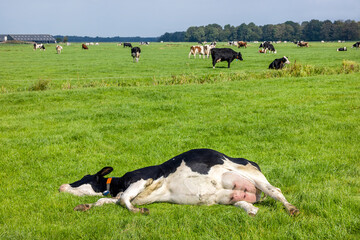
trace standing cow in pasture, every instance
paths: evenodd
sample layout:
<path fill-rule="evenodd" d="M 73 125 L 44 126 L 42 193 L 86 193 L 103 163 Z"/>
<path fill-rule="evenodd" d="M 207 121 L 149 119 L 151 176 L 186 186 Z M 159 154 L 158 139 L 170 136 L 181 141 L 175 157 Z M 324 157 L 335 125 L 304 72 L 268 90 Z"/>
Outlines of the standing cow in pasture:
<path fill-rule="evenodd" d="M 57 54 L 61 54 L 61 52 L 63 48 L 62 46 L 58 45 L 56 47 Z"/>
<path fill-rule="evenodd" d="M 199 45 L 191 46 L 190 48 L 189 57 L 190 59 L 191 55 L 195 56 L 193 57 L 196 58 L 196 54 L 199 54 L 199 58 L 201 58 L 201 54 L 205 60 L 205 55 L 208 59 L 212 48 L 215 48 L 215 45 L 210 44 L 212 45 L 202 45 L 204 46 Z"/>
<path fill-rule="evenodd" d="M 263 53 L 269 52 L 276 53 L 276 51 L 274 47 L 269 41 L 264 41 L 266 42 L 261 43 L 259 47 L 259 48 L 263 48 L 262 54 Z"/>
<path fill-rule="evenodd" d="M 131 50 L 131 54 L 133 58 L 133 62 L 136 62 L 134 61 L 138 62 L 140 57 L 141 49 L 138 47 L 133 47 Z"/>
<path fill-rule="evenodd" d="M 237 46 L 239 47 L 237 48 L 243 47 L 247 48 L 247 42 L 242 41 L 238 41 Z"/>
<path fill-rule="evenodd" d="M 126 47 L 132 48 L 132 44 L 130 43 L 124 43 L 123 45 L 124 49 Z"/>
<path fill-rule="evenodd" d="M 214 48 L 212 49 L 211 50 L 212 60 L 213 68 L 215 68 L 215 64 L 222 61 L 227 61 L 228 63 L 228 68 L 230 68 L 230 63 L 235 59 L 237 59 L 241 61 L 243 60 L 242 56 L 240 52 L 236 52 L 233 50 L 229 48 Z"/>
<path fill-rule="evenodd" d="M 202 54 L 203 58 L 205 58 L 204 54 L 205 54 L 204 50 L 204 46 L 199 45 L 195 45 L 190 47 L 190 51 L 188 56 L 190 59 L 191 55 L 195 56 L 193 57 L 196 58 L 196 54 L 199 54 L 199 57 L 200 59 Z"/>
<path fill-rule="evenodd" d="M 36 52 L 37 49 L 44 50 L 45 52 L 45 48 L 44 44 L 39 44 L 35 43 L 33 44 L 33 48 Z"/>
<path fill-rule="evenodd" d="M 59 191 L 79 196 L 97 196 L 110 195 L 114 198 L 101 198 L 95 203 L 78 205 L 73 210 L 85 211 L 95 206 L 100 206 L 104 204 L 118 204 L 126 208 L 131 212 L 148 214 L 149 210 L 145 208 L 140 208 L 136 206 L 158 202 L 165 202 L 177 204 L 202 205 L 212 205 L 216 204 L 231 205 L 244 209 L 248 215 L 256 215 L 259 209 L 252 204 L 260 201 L 262 192 L 283 204 L 289 215 L 299 215 L 299 210 L 287 201 L 280 189 L 271 185 L 261 171 L 257 163 L 241 158 L 233 158 L 211 149 L 194 149 L 178 155 L 159 165 L 151 166 L 125 173 L 122 177 L 104 178 L 113 171 L 113 167 L 105 167 L 95 174 L 86 176 L 70 184 L 64 184 L 60 186 Z"/>
<path fill-rule="evenodd" d="M 276 59 L 270 64 L 268 68 L 271 69 L 277 69 L 275 70 L 282 69 L 285 65 L 286 64 L 290 64 L 290 62 L 286 56 L 285 56 L 282 58 Z"/>
<path fill-rule="evenodd" d="M 87 45 L 83 44 L 82 45 L 82 49 L 87 50 L 88 50 L 88 49 Z"/>

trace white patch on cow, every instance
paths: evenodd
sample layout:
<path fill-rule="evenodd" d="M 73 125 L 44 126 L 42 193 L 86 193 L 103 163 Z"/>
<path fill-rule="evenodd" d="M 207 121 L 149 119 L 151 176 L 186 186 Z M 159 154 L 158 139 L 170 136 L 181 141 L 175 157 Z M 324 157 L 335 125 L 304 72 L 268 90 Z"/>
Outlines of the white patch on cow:
<path fill-rule="evenodd" d="M 283 57 L 287 60 L 286 61 L 284 64 L 290 64 L 290 62 L 286 56 Z"/>
<path fill-rule="evenodd" d="M 61 192 L 65 192 L 70 193 L 77 196 L 102 196 L 102 193 L 98 193 L 94 191 L 90 184 L 84 184 L 76 188 L 72 188 L 69 184 L 63 184 L 62 186 L 61 184 L 59 191 Z"/>

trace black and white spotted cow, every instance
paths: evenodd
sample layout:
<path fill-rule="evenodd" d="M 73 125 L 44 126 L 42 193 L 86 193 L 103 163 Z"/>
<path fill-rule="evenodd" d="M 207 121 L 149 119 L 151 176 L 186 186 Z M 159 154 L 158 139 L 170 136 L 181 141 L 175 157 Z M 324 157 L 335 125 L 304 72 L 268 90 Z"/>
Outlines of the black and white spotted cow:
<path fill-rule="evenodd" d="M 355 42 L 357 43 L 353 44 L 352 48 L 354 48 L 358 49 L 360 46 L 360 42 Z"/>
<path fill-rule="evenodd" d="M 259 48 L 263 48 L 262 54 L 263 53 L 269 52 L 276 53 L 276 51 L 274 47 L 269 41 L 264 41 L 266 42 L 261 43 L 259 47 Z"/>
<path fill-rule="evenodd" d="M 341 47 L 343 48 L 338 48 L 337 51 L 347 51 L 347 47 Z"/>
<path fill-rule="evenodd" d="M 45 47 L 44 44 L 40 44 L 34 43 L 33 45 L 33 49 L 36 50 L 38 49 L 43 50 L 45 51 Z"/>
<path fill-rule="evenodd" d="M 132 48 L 132 44 L 130 43 L 123 43 L 123 47 L 126 48 L 124 47 L 128 47 Z"/>
<path fill-rule="evenodd" d="M 75 182 L 61 185 L 59 191 L 73 194 L 79 196 L 100 196 L 109 194 L 114 198 L 101 198 L 96 203 L 78 205 L 74 210 L 86 211 L 92 207 L 112 203 L 119 204 L 133 212 L 149 213 L 148 209 L 135 207 L 141 205 L 157 202 L 164 202 L 180 204 L 200 205 L 198 204 L 211 205 L 216 204 L 233 205 L 242 208 L 250 215 L 256 215 L 258 208 L 252 205 L 260 200 L 262 192 L 283 204 L 290 215 L 297 215 L 300 211 L 287 201 L 279 189 L 271 185 L 262 173 L 259 166 L 254 162 L 241 158 L 233 158 L 211 149 L 194 149 L 181 154 L 159 165 L 151 166 L 125 173 L 122 177 L 104 178 L 107 174 L 113 171 L 113 167 L 105 167 L 94 175 L 87 175 Z"/>
<path fill-rule="evenodd" d="M 284 58 L 275 59 L 272 63 L 271 62 L 268 68 L 271 69 L 277 69 L 275 70 L 282 69 L 285 65 L 286 64 L 290 64 L 290 62 L 286 56 L 282 57 Z"/>
<path fill-rule="evenodd" d="M 136 62 L 134 61 L 138 62 L 140 57 L 141 49 L 138 47 L 133 47 L 131 50 L 131 54 L 133 58 L 133 62 Z"/>

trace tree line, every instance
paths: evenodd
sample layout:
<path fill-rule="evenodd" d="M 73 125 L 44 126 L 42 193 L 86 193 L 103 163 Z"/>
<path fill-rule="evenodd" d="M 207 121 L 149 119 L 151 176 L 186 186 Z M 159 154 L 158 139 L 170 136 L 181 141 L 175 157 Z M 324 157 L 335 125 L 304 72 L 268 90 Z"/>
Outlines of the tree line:
<path fill-rule="evenodd" d="M 159 41 L 170 42 L 188 42 L 219 41 L 223 42 L 240 40 L 245 41 L 297 41 L 301 40 L 308 41 L 338 41 L 336 40 L 354 41 L 360 39 L 360 23 L 353 20 L 340 21 L 340 20 L 332 22 L 329 20 L 324 21 L 314 20 L 309 21 L 305 21 L 300 24 L 292 21 L 286 21 L 285 23 L 277 24 L 269 24 L 262 26 L 258 26 L 253 23 L 246 24 L 244 23 L 238 26 L 233 26 L 228 24 L 223 27 L 217 24 L 210 24 L 206 26 L 193 26 L 188 28 L 186 32 L 165 33 L 164 35 L 160 36 Z"/>
<path fill-rule="evenodd" d="M 156 42 L 160 39 L 157 37 L 118 37 L 120 36 L 114 37 L 102 37 L 96 36 L 98 37 L 80 36 L 71 36 L 55 35 L 54 37 L 57 41 L 58 42 Z"/>

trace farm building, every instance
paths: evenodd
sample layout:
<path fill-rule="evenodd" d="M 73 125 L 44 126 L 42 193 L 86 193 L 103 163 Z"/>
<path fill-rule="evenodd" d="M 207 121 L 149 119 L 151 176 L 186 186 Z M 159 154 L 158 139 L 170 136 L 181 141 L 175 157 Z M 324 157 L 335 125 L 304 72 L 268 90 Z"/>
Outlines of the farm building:
<path fill-rule="evenodd" d="M 9 34 L 7 35 L 1 35 L 1 36 L 0 40 L 5 41 L 18 41 L 27 42 L 46 43 L 54 43 L 56 42 L 55 38 L 51 35 L 47 34 Z"/>
<path fill-rule="evenodd" d="M 0 42 L 8 41 L 7 40 L 7 36 L 9 35 L 0 34 Z"/>

